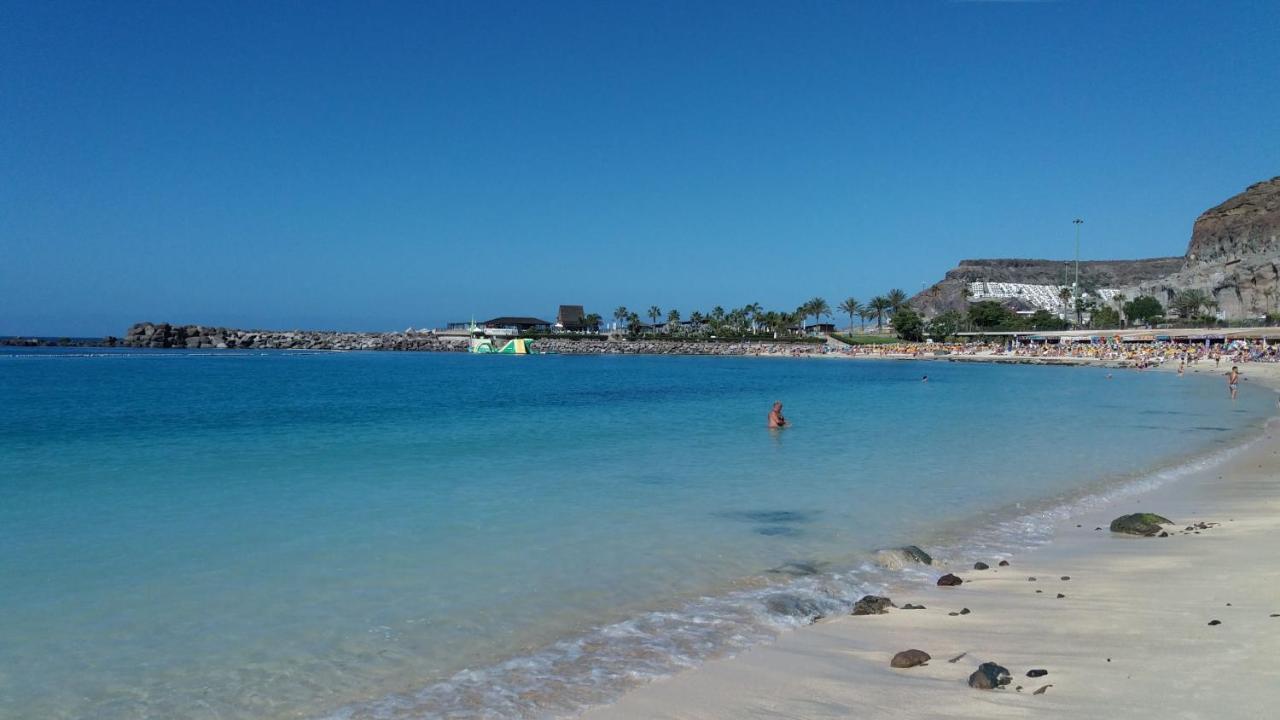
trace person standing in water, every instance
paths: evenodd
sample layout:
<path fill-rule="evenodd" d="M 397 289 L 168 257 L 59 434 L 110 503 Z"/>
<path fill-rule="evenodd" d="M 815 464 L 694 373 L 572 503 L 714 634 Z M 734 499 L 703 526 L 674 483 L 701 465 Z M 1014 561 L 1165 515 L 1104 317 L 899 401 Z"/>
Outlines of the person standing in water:
<path fill-rule="evenodd" d="M 1238 386 L 1240 375 L 1238 368 L 1238 366 L 1233 366 L 1227 377 L 1231 400 L 1237 399 Z"/>
<path fill-rule="evenodd" d="M 788 426 L 788 422 L 785 418 L 782 413 L 783 404 L 779 401 L 774 403 L 772 408 L 768 415 L 767 427 L 771 429 L 783 428 Z"/>

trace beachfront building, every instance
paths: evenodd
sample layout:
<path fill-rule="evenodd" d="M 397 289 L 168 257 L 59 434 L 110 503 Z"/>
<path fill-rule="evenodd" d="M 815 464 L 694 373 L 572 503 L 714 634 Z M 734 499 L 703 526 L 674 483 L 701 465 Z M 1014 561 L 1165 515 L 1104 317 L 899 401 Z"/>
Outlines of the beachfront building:
<path fill-rule="evenodd" d="M 557 314 L 557 318 L 555 326 L 555 330 L 570 332 L 584 332 L 587 328 L 585 321 L 584 305 L 560 305 Z"/>
<path fill-rule="evenodd" d="M 836 329 L 835 323 L 817 323 L 804 326 L 804 334 L 810 336 L 820 336 L 835 333 Z"/>
<path fill-rule="evenodd" d="M 501 316 L 482 322 L 481 326 L 488 331 L 503 331 L 516 334 L 546 332 L 551 330 L 552 324 L 548 321 L 532 317 L 506 316 Z"/>

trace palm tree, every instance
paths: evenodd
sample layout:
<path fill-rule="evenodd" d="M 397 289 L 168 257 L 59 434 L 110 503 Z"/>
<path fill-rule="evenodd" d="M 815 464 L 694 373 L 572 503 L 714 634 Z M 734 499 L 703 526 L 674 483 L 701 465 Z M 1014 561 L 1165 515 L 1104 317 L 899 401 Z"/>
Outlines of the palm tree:
<path fill-rule="evenodd" d="M 869 302 L 868 307 L 873 311 L 873 315 L 877 321 L 877 330 L 883 330 L 883 321 L 885 313 L 892 309 L 892 302 L 885 296 L 876 296 Z"/>
<path fill-rule="evenodd" d="M 763 310 L 762 306 L 758 303 L 750 303 L 743 308 L 751 327 L 753 334 L 756 330 L 760 316 Z"/>
<path fill-rule="evenodd" d="M 775 339 L 777 338 L 777 331 L 780 324 L 779 314 L 775 311 L 768 311 L 760 318 L 764 329 L 772 333 Z"/>
<path fill-rule="evenodd" d="M 907 295 L 903 290 L 894 288 L 887 293 L 886 298 L 890 304 L 890 312 L 895 313 L 907 304 Z"/>
<path fill-rule="evenodd" d="M 701 326 L 705 322 L 705 318 L 703 314 L 699 311 L 693 311 L 690 315 L 690 321 L 696 326 Z"/>
<path fill-rule="evenodd" d="M 590 329 L 595 332 L 599 332 L 599 329 L 602 319 L 600 315 L 595 313 L 587 314 L 583 319 L 584 328 Z"/>
<path fill-rule="evenodd" d="M 1064 321 L 1067 319 L 1066 315 L 1069 301 L 1071 300 L 1072 294 L 1071 288 L 1063 286 L 1060 290 L 1058 295 L 1063 305 L 1062 318 Z"/>
<path fill-rule="evenodd" d="M 876 311 L 869 306 L 864 304 L 862 309 L 859 313 L 860 324 L 862 332 L 865 333 L 865 325 L 866 321 L 876 318 Z"/>
<path fill-rule="evenodd" d="M 668 325 L 674 326 L 680 322 L 680 314 L 678 310 L 672 308 L 667 314 L 667 321 Z"/>
<path fill-rule="evenodd" d="M 1187 289 L 1176 294 L 1171 303 L 1183 319 L 1190 320 L 1197 318 L 1202 308 L 1213 309 L 1218 305 L 1205 291 L 1198 289 Z"/>
<path fill-rule="evenodd" d="M 830 316 L 830 307 L 825 299 L 820 297 L 815 297 L 802 306 L 808 310 L 806 314 L 815 316 L 815 325 L 819 324 L 822 316 Z"/>
<path fill-rule="evenodd" d="M 651 319 L 651 324 L 656 326 L 658 319 L 662 316 L 662 312 L 658 306 L 652 305 L 647 312 L 648 317 Z"/>
<path fill-rule="evenodd" d="M 841 302 L 839 309 L 842 312 L 848 314 L 850 321 L 849 328 L 849 332 L 852 333 L 852 324 L 854 316 L 860 314 L 863 309 L 863 304 L 854 297 L 850 297 Z"/>
<path fill-rule="evenodd" d="M 717 305 L 712 310 L 710 316 L 711 323 L 718 325 L 723 323 L 726 316 L 726 312 L 723 307 Z"/>
<path fill-rule="evenodd" d="M 640 318 L 638 314 L 632 311 L 627 317 L 627 322 L 630 332 L 634 333 L 637 331 L 640 324 Z"/>
<path fill-rule="evenodd" d="M 629 311 L 625 306 L 618 306 L 613 313 L 613 316 L 617 324 L 618 329 L 622 329 L 631 313 Z"/>

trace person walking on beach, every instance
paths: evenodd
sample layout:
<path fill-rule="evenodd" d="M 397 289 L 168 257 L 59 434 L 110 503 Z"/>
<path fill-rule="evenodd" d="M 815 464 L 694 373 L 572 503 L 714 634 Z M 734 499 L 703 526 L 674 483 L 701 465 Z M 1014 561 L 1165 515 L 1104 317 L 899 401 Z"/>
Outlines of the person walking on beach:
<path fill-rule="evenodd" d="M 1237 396 L 1240 374 L 1237 366 L 1233 366 L 1227 377 L 1231 399 L 1235 400 Z"/>
<path fill-rule="evenodd" d="M 779 401 L 774 403 L 772 408 L 768 415 L 767 427 L 770 429 L 777 429 L 786 427 L 789 423 L 785 418 L 782 413 L 783 404 Z"/>

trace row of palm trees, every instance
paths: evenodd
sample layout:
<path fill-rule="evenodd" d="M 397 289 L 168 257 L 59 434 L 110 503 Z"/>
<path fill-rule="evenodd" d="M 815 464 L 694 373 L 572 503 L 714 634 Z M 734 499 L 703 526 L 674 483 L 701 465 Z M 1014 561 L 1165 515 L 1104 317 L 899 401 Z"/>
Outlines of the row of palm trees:
<path fill-rule="evenodd" d="M 906 294 L 903 290 L 895 288 L 882 295 L 878 295 L 868 300 L 865 304 L 854 297 L 847 298 L 840 303 L 838 310 L 849 317 L 849 328 L 851 332 L 855 316 L 860 319 L 861 328 L 865 331 L 865 322 L 872 319 L 876 320 L 877 328 L 882 330 L 885 318 L 896 313 L 907 305 L 908 299 Z"/>
<path fill-rule="evenodd" d="M 723 332 L 728 331 L 745 334 L 790 332 L 803 327 L 807 318 L 812 317 L 817 325 L 823 317 L 832 317 L 831 307 L 823 297 L 815 297 L 801 305 L 793 312 L 764 310 L 760 303 L 753 303 L 737 308 L 727 309 L 717 305 L 707 314 L 696 310 L 688 315 L 689 322 L 696 327 L 708 325 L 715 331 Z M 865 304 L 851 296 L 839 304 L 838 311 L 849 315 L 851 331 L 854 317 L 861 318 L 864 331 L 866 321 L 874 319 L 881 330 L 885 320 L 907 305 L 907 294 L 900 289 L 893 289 L 885 294 L 876 296 Z M 644 314 L 655 328 L 663 318 L 669 330 L 678 327 L 681 322 L 681 313 L 674 308 L 665 313 L 659 306 L 652 304 Z M 641 314 L 619 305 L 612 314 L 617 326 L 635 332 L 641 328 Z"/>

